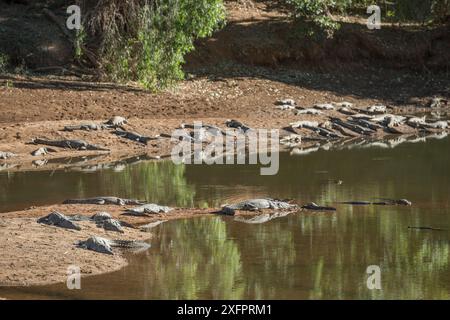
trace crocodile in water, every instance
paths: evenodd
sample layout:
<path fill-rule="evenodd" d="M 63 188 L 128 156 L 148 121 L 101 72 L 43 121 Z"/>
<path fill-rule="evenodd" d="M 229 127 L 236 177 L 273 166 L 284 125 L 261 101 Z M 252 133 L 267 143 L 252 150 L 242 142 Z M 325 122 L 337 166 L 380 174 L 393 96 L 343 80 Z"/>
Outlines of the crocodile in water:
<path fill-rule="evenodd" d="M 120 206 L 129 205 L 142 205 L 144 202 L 138 200 L 132 199 L 124 199 L 116 197 L 93 197 L 95 198 L 79 199 L 72 199 L 66 200 L 62 203 L 65 204 L 86 204 L 107 205 L 122 205 Z"/>

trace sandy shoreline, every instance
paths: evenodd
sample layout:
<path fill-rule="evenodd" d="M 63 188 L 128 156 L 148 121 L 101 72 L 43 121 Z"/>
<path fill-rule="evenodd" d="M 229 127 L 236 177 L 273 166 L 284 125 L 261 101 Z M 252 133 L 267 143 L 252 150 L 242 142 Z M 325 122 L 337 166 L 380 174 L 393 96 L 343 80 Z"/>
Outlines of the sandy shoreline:
<path fill-rule="evenodd" d="M 207 125 L 212 125 L 225 130 L 230 129 L 225 126 L 226 118 L 194 118 L 157 120 L 159 119 L 129 119 L 129 124 L 123 127 L 128 131 L 154 138 L 147 145 L 117 136 L 112 132 L 115 130 L 80 131 L 66 132 L 61 130 L 66 126 L 77 125 L 90 122 L 80 120 L 76 121 L 54 121 L 25 123 L 19 126 L 15 124 L 6 124 L 0 125 L 0 151 L 15 153 L 12 158 L 0 160 L 0 170 L 17 171 L 44 170 L 72 167 L 78 165 L 93 165 L 118 161 L 138 156 L 143 156 L 149 159 L 162 159 L 169 158 L 176 142 L 164 136 L 169 136 L 184 124 L 192 124 L 197 121 Z M 346 121 L 346 116 L 335 110 L 323 111 L 323 115 L 296 115 L 291 111 L 280 111 L 280 115 L 263 119 L 258 117 L 240 118 L 237 119 L 249 127 L 257 129 L 279 129 L 280 138 L 294 133 L 288 130 L 290 123 L 301 121 L 313 121 L 321 124 L 328 123 L 330 118 L 338 118 Z M 56 151 L 42 156 L 32 156 L 31 152 L 46 146 L 29 143 L 36 137 L 54 140 L 82 140 L 108 149 L 111 151 L 82 151 L 52 147 Z M 311 129 L 299 128 L 294 131 L 303 138 L 300 148 L 306 148 L 321 142 L 338 142 L 343 140 L 325 139 Z M 394 134 L 380 129 L 369 137 L 357 133 L 350 130 L 345 130 L 345 139 L 364 137 L 368 139 L 379 139 Z M 404 125 L 397 128 L 405 135 L 424 135 L 423 131 Z M 428 133 L 448 132 L 448 130 L 437 130 L 429 129 Z M 100 124 L 106 120 L 91 121 Z M 343 133 L 335 130 L 338 135 Z"/>
<path fill-rule="evenodd" d="M 52 205 L 14 212 L 0 213 L 0 286 L 23 286 L 44 285 L 65 282 L 67 278 L 67 268 L 72 265 L 79 266 L 83 276 L 92 276 L 117 271 L 128 264 L 122 250 L 116 250 L 114 255 L 103 254 L 79 248 L 75 245 L 76 241 L 85 240 L 94 235 L 110 239 L 133 240 L 149 240 L 152 236 L 150 230 L 141 231 L 138 226 L 158 221 L 179 219 L 211 214 L 215 209 L 176 209 L 166 214 L 157 214 L 146 217 L 137 217 L 121 215 L 128 206 L 101 205 Z M 58 211 L 67 215 L 79 214 L 85 216 L 89 216 L 99 212 L 108 212 L 115 218 L 133 225 L 135 228 L 124 228 L 125 233 L 106 231 L 98 227 L 92 222 L 85 221 L 76 223 L 81 226 L 81 231 L 68 230 L 36 223 L 37 218 L 46 215 L 53 211 Z"/>

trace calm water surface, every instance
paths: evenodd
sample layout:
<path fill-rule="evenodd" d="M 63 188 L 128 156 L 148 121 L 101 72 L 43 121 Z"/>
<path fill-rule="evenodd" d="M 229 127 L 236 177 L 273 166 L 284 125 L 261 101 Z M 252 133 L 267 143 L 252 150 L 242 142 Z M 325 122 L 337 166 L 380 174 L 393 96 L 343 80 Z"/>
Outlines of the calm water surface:
<path fill-rule="evenodd" d="M 231 217 L 205 217 L 168 222 L 154 229 L 155 236 L 151 242 L 152 247 L 147 253 L 130 256 L 130 265 L 118 272 L 82 279 L 82 290 L 70 291 L 63 285 L 28 288 L 0 288 L 0 296 L 14 298 L 213 299 L 450 299 L 450 231 L 414 231 L 407 226 L 429 226 L 450 230 L 450 139 L 419 143 L 405 143 L 393 149 L 373 148 L 353 148 L 349 150 L 321 151 L 303 156 L 280 155 L 280 173 L 275 176 L 259 176 L 259 166 L 176 166 L 169 162 L 145 162 L 88 173 L 72 171 L 0 173 L 0 211 L 9 211 L 42 204 L 57 203 L 69 198 L 109 195 L 143 199 L 173 206 L 212 207 L 238 199 L 265 196 L 294 199 L 300 203 L 313 202 L 338 206 L 337 213 L 313 213 L 303 212 L 272 220 L 264 224 L 248 224 L 236 221 Z M 372 200 L 378 198 L 407 198 L 415 204 L 411 207 L 356 207 L 337 205 L 337 201 L 358 200 Z M 368 290 L 366 268 L 374 264 L 381 268 L 382 290 Z M 343 180 L 343 185 L 337 185 L 334 180 Z"/>

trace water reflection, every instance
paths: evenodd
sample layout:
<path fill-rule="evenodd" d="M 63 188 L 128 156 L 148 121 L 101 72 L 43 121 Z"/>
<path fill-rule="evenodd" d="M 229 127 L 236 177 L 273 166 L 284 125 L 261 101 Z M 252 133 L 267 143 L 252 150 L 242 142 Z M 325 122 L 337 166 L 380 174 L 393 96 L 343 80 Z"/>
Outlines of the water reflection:
<path fill-rule="evenodd" d="M 131 256 L 131 266 L 112 274 L 83 279 L 83 290 L 76 292 L 66 290 L 63 285 L 36 288 L 0 289 L 0 296 L 14 297 L 126 298 L 149 299 L 218 299 L 344 299 L 450 299 L 449 239 L 450 219 L 449 195 L 450 191 L 449 154 L 450 140 L 432 140 L 425 144 L 403 144 L 395 148 L 357 148 L 328 151 L 322 150 L 306 156 L 294 157 L 284 154 L 280 155 L 280 173 L 276 176 L 259 176 L 259 166 L 178 166 L 162 162 L 146 162 L 127 167 L 121 172 L 103 171 L 91 174 L 68 172 L 51 182 L 47 182 L 43 191 L 36 192 L 33 187 L 39 189 L 35 176 L 15 174 L 10 178 L 2 176 L 0 199 L 2 204 L 8 203 L 21 187 L 25 195 L 32 194 L 36 199 L 52 188 L 65 192 L 64 198 L 81 197 L 113 193 L 124 197 L 153 199 L 159 203 L 214 206 L 237 199 L 268 195 L 281 198 L 292 198 L 302 204 L 313 201 L 321 205 L 332 204 L 338 208 L 336 213 L 301 212 L 271 219 L 264 223 L 242 223 L 231 217 L 208 217 L 168 222 L 156 227 L 151 250 L 142 255 Z M 413 202 L 413 207 L 393 206 L 345 206 L 336 202 L 352 200 L 371 200 L 378 198 L 407 198 Z M 379 265 L 382 272 L 382 290 L 368 290 L 366 268 L 371 265 Z M 427 231 L 408 229 L 413 225 L 447 229 L 443 231 Z M 344 184 L 335 184 L 336 180 L 342 180 Z M 23 201 L 23 197 L 17 196 L 16 201 Z"/>

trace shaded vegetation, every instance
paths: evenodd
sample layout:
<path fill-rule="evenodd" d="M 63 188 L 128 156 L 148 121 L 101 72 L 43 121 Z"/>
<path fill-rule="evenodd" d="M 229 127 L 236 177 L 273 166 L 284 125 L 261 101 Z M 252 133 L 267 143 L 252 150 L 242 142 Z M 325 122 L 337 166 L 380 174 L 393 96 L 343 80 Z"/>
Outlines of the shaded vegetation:
<path fill-rule="evenodd" d="M 129 1 L 115 0 L 97 0 L 94 5 L 89 4 L 86 17 L 83 22 L 83 29 L 86 34 L 87 47 L 95 52 L 98 63 L 98 67 L 109 79 L 121 82 L 130 80 L 139 82 L 148 89 L 157 90 L 170 86 L 176 81 L 183 78 L 182 64 L 184 63 L 184 56 L 194 48 L 193 43 L 195 39 L 208 36 L 223 23 L 225 16 L 225 11 L 222 0 L 133 0 Z M 85 47 L 85 55 L 90 53 Z"/>
<path fill-rule="evenodd" d="M 354 12 L 365 13 L 367 7 L 374 4 L 379 5 L 382 10 L 383 19 L 390 21 L 402 21 L 417 22 L 423 24 L 443 23 L 447 21 L 450 14 L 450 0 L 398 0 L 388 1 L 384 0 L 380 1 L 360 0 L 285 0 L 287 4 L 291 6 L 292 15 L 297 20 L 302 22 L 303 32 L 310 36 L 320 33 L 325 33 L 329 38 L 333 35 L 335 31 L 339 29 L 340 25 L 333 16 L 333 14 L 343 15 L 344 16 Z"/>

